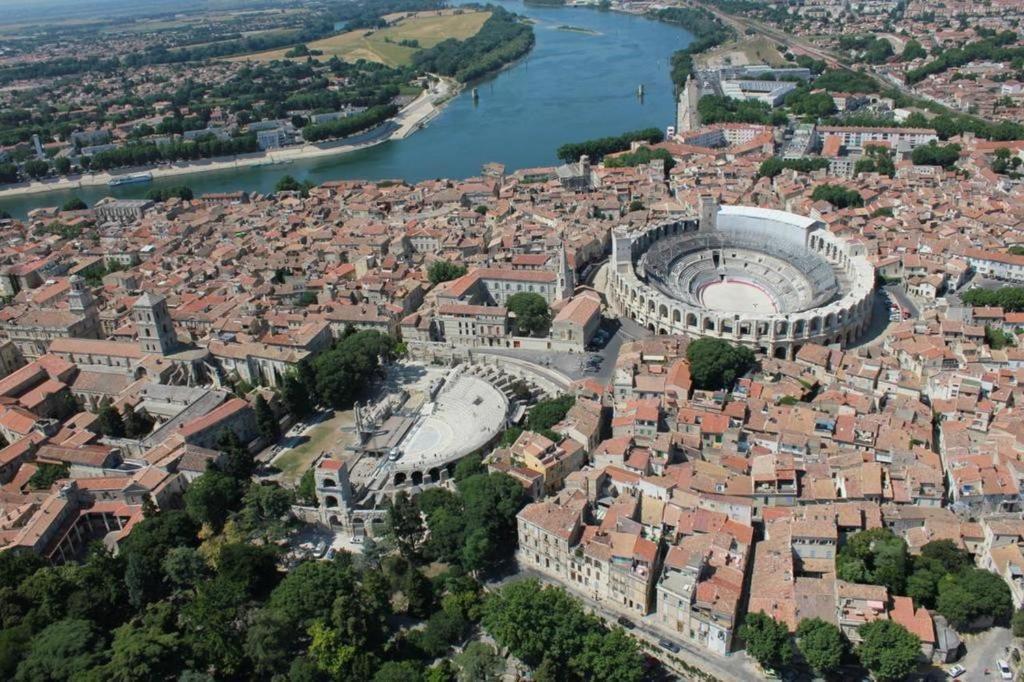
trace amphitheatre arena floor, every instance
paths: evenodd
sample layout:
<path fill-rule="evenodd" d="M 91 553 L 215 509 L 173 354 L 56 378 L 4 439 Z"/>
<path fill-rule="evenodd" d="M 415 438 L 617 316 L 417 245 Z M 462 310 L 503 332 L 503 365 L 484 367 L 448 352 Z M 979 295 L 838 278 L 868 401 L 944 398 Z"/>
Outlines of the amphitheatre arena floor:
<path fill-rule="evenodd" d="M 748 282 L 738 281 L 724 281 L 710 284 L 701 290 L 700 299 L 705 307 L 712 310 L 742 313 L 749 313 L 768 314 L 778 312 L 775 303 L 769 295 L 758 287 Z"/>

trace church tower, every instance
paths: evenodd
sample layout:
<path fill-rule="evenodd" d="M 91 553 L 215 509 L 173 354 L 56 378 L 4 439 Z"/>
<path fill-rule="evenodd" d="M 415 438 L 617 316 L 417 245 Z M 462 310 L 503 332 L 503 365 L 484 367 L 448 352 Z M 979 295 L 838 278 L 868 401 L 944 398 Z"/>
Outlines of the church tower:
<path fill-rule="evenodd" d="M 565 248 L 564 242 L 559 246 L 558 255 L 558 280 L 559 294 L 561 299 L 569 298 L 573 295 L 576 285 L 575 276 L 575 272 L 569 264 Z"/>
<path fill-rule="evenodd" d="M 135 301 L 132 310 L 132 315 L 137 331 L 139 343 L 143 352 L 167 355 L 174 351 L 177 345 L 177 338 L 167 306 L 165 298 L 161 296 L 156 296 L 146 292 Z"/>
<path fill-rule="evenodd" d="M 99 319 L 95 301 L 83 278 L 77 275 L 72 275 L 68 280 L 70 289 L 67 297 L 69 312 L 88 321 L 87 327 L 80 333 L 89 338 L 99 338 Z"/>

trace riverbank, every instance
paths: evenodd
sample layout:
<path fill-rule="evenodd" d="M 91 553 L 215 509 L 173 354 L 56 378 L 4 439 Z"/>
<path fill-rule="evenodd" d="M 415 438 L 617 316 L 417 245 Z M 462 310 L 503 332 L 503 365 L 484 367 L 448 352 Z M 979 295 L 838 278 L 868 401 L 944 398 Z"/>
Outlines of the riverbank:
<path fill-rule="evenodd" d="M 133 173 L 148 172 L 154 180 L 211 172 L 290 164 L 296 161 L 342 155 L 369 148 L 391 140 L 404 139 L 433 120 L 441 111 L 464 87 L 452 78 L 441 78 L 436 89 L 428 89 L 407 105 L 392 119 L 372 129 L 344 139 L 314 144 L 298 145 L 275 150 L 226 158 L 222 157 L 161 166 L 124 169 L 117 173 L 103 172 L 45 181 L 34 181 L 0 189 L 0 199 L 60 191 L 71 191 L 83 188 L 107 186 L 112 179 Z"/>

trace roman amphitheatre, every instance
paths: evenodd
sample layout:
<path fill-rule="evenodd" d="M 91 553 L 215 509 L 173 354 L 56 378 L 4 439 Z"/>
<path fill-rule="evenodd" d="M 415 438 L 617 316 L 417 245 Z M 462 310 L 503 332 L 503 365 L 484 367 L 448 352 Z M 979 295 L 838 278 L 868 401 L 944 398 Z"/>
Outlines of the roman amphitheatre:
<path fill-rule="evenodd" d="M 862 243 L 835 236 L 819 220 L 782 211 L 740 206 L 719 206 L 707 197 L 700 205 L 700 217 L 655 223 L 635 231 L 615 231 L 608 292 L 613 308 L 657 333 L 722 338 L 778 358 L 793 358 L 805 342 L 848 347 L 864 333 L 870 323 L 874 286 L 874 271 Z"/>
<path fill-rule="evenodd" d="M 308 49 L 322 53 L 312 57 L 325 62 L 336 56 L 345 61 L 354 62 L 362 59 L 395 67 L 409 64 L 418 50 L 429 48 L 449 38 L 463 40 L 476 35 L 492 13 L 485 11 L 466 11 L 454 9 L 387 15 L 384 19 L 390 23 L 385 29 L 360 29 L 337 34 L 329 37 L 307 43 Z M 289 47 L 236 57 L 233 61 L 270 61 L 284 59 Z M 407 41 L 415 41 L 418 47 L 410 45 Z"/>

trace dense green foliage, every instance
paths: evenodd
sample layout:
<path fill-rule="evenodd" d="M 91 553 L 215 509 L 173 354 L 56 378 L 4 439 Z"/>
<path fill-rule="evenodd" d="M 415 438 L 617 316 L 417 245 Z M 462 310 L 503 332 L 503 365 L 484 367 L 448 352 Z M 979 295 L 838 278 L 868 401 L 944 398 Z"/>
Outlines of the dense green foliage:
<path fill-rule="evenodd" d="M 439 260 L 431 264 L 428 268 L 428 278 L 431 283 L 435 285 L 444 282 L 456 279 L 466 274 L 467 270 L 465 266 L 447 261 Z"/>
<path fill-rule="evenodd" d="M 747 653 L 755 659 L 764 668 L 768 670 L 776 670 L 788 664 L 792 658 L 792 647 L 788 630 L 784 625 L 762 612 L 747 614 L 739 631 L 740 637 L 745 641 Z"/>
<path fill-rule="evenodd" d="M 627 152 L 613 156 L 605 157 L 604 161 L 604 165 L 609 168 L 635 167 L 642 164 L 647 164 L 656 159 L 664 161 L 664 167 L 667 174 L 675 165 L 675 161 L 669 151 L 665 149 L 653 149 L 646 146 L 642 146 L 633 152 Z"/>
<path fill-rule="evenodd" d="M 859 630 L 862 641 L 856 648 L 856 652 L 862 664 L 870 670 L 875 679 L 881 682 L 895 682 L 904 679 L 916 669 L 920 653 L 920 639 L 901 625 L 891 620 L 877 620 L 861 626 Z"/>
<path fill-rule="evenodd" d="M 30 489 L 37 490 L 48 490 L 57 480 L 69 478 L 70 466 L 66 464 L 39 463 L 36 470 L 28 480 L 28 485 Z"/>
<path fill-rule="evenodd" d="M 959 48 L 948 48 L 934 60 L 906 73 L 906 81 L 912 84 L 920 81 L 931 75 L 964 65 L 972 61 L 1009 61 L 1019 65 L 1024 59 L 1024 48 L 1011 46 L 1018 40 L 1014 31 L 1005 31 L 993 36 L 969 43 Z"/>
<path fill-rule="evenodd" d="M 798 647 L 805 660 L 818 675 L 825 677 L 836 672 L 839 668 L 848 644 L 843 634 L 835 624 L 816 618 L 809 618 L 801 621 L 798 626 L 796 634 Z"/>
<path fill-rule="evenodd" d="M 906 577 L 909 571 L 910 561 L 905 541 L 885 528 L 877 528 L 856 533 L 849 537 L 836 558 L 836 574 L 840 579 L 852 582 L 882 585 L 888 588 L 891 594 L 898 595 L 904 594 Z"/>
<path fill-rule="evenodd" d="M 816 187 L 812 193 L 812 199 L 816 201 L 823 200 L 828 202 L 838 209 L 850 207 L 859 207 L 863 206 L 863 199 L 857 191 L 838 185 L 827 184 L 823 184 Z"/>
<path fill-rule="evenodd" d="M 146 195 L 147 199 L 158 202 L 162 202 L 172 198 L 176 198 L 184 200 L 190 200 L 194 197 L 192 189 L 188 186 L 184 185 L 178 185 L 164 188 L 154 188 L 148 191 Z"/>
<path fill-rule="evenodd" d="M 806 116 L 816 120 L 833 114 L 837 111 L 834 100 L 827 92 L 815 91 L 808 85 L 802 85 L 785 97 L 784 103 L 794 115 Z"/>
<path fill-rule="evenodd" d="M 589 157 L 591 161 L 596 163 L 606 155 L 629 150 L 633 142 L 637 141 L 655 144 L 662 142 L 665 134 L 659 129 L 653 127 L 624 133 L 618 136 L 599 138 L 576 143 L 567 143 L 560 146 L 556 152 L 556 156 L 561 160 L 567 163 L 576 162 L 580 157 L 585 155 Z"/>
<path fill-rule="evenodd" d="M 541 585 L 536 580 L 526 579 L 507 584 L 488 598 L 484 608 L 483 625 L 500 645 L 509 649 L 513 655 L 535 668 L 543 668 L 550 676 L 544 679 L 583 679 L 598 682 L 638 682 L 644 678 L 643 661 L 635 640 L 624 633 L 621 628 L 607 629 L 599 618 L 585 613 L 579 604 L 560 589 Z"/>
<path fill-rule="evenodd" d="M 162 162 L 168 162 L 225 156 L 256 152 L 259 148 L 254 134 L 248 134 L 226 140 L 210 137 L 193 142 L 177 140 L 166 144 L 157 144 L 146 142 L 129 144 L 123 147 L 100 152 L 91 158 L 91 169 L 102 170 L 130 166 L 144 166 Z"/>
<path fill-rule="evenodd" d="M 754 365 L 755 359 L 753 352 L 744 346 L 733 345 L 723 339 L 702 338 L 691 342 L 687 348 L 687 358 L 690 363 L 690 373 L 696 387 L 705 390 L 714 390 L 730 387 Z"/>
<path fill-rule="evenodd" d="M 997 306 L 1008 312 L 1017 312 L 1024 311 L 1024 287 L 1004 286 L 996 289 L 973 288 L 962 294 L 961 299 L 965 304 L 980 307 Z"/>
<path fill-rule="evenodd" d="M 569 394 L 553 398 L 549 398 L 538 402 L 530 409 L 526 424 L 528 429 L 538 433 L 550 430 L 554 426 L 563 420 L 575 403 L 575 398 Z"/>
<path fill-rule="evenodd" d="M 819 157 L 809 157 L 793 159 L 785 159 L 777 157 L 772 157 L 763 161 L 759 168 L 758 177 L 774 177 L 780 174 L 784 170 L 790 169 L 803 173 L 807 173 L 828 168 L 829 164 L 829 160 Z"/>
<path fill-rule="evenodd" d="M 506 301 L 506 308 L 514 317 L 515 330 L 518 335 L 539 337 L 546 335 L 550 326 L 552 318 L 550 309 L 546 301 L 541 295 L 531 292 L 519 292 L 509 297 Z"/>
<path fill-rule="evenodd" d="M 781 111 L 773 111 L 772 107 L 763 102 L 742 100 L 716 95 L 705 95 L 698 101 L 698 111 L 701 122 L 705 125 L 717 123 L 747 123 L 769 125 L 780 125 L 786 122 L 786 114 Z"/>
<path fill-rule="evenodd" d="M 861 93 L 873 93 L 879 90 L 878 83 L 869 75 L 861 72 L 842 69 L 830 69 L 816 77 L 813 84 L 815 88 L 820 88 L 830 92 Z"/>
<path fill-rule="evenodd" d="M 876 145 L 868 145 L 862 158 L 857 161 L 854 168 L 855 175 L 862 173 L 877 173 L 891 177 L 895 176 L 895 167 L 890 150 L 884 147 Z"/>
<path fill-rule="evenodd" d="M 951 144 L 943 146 L 933 143 L 927 145 L 919 146 L 913 150 L 911 158 L 915 165 L 923 165 L 940 166 L 947 170 L 953 167 L 959 159 L 961 149 L 959 145 L 955 144 Z"/>
<path fill-rule="evenodd" d="M 316 378 L 314 395 L 321 401 L 337 409 L 348 409 L 380 369 L 381 361 L 387 362 L 394 357 L 395 341 L 390 337 L 375 331 L 357 331 L 336 342 L 331 349 L 318 355 L 313 362 Z"/>
<path fill-rule="evenodd" d="M 968 629 L 977 621 L 984 622 L 991 618 L 995 623 L 1003 625 L 1008 623 L 1013 611 L 1013 605 L 1009 588 L 1001 576 L 986 570 L 970 567 L 955 573 L 948 573 L 939 581 L 936 608 L 956 629 Z"/>
<path fill-rule="evenodd" d="M 399 108 L 393 104 L 374 106 L 362 112 L 335 120 L 317 124 L 308 124 L 302 130 L 304 140 L 312 142 L 346 137 L 374 127 L 397 114 Z"/>
<path fill-rule="evenodd" d="M 535 41 L 534 33 L 531 25 L 520 20 L 517 16 L 498 6 L 487 6 L 492 13 L 476 35 L 462 41 L 447 39 L 428 49 L 423 50 L 413 55 L 413 64 L 421 70 L 453 77 L 462 82 L 469 82 L 499 69 L 508 63 L 523 56 L 532 49 Z"/>
<path fill-rule="evenodd" d="M 927 52 L 919 41 L 912 39 L 907 41 L 901 54 L 901 59 L 904 61 L 912 61 L 916 59 L 921 59 L 927 57 Z"/>
<path fill-rule="evenodd" d="M 840 48 L 854 53 L 859 60 L 871 64 L 882 64 L 895 54 L 890 42 L 886 38 L 869 35 L 845 35 L 840 37 L 839 44 Z"/>
<path fill-rule="evenodd" d="M 675 52 L 671 60 L 671 78 L 677 87 L 682 87 L 693 70 L 693 57 L 717 46 L 734 37 L 736 33 L 723 23 L 713 14 L 702 8 L 678 7 L 667 7 L 652 13 L 651 16 L 657 20 L 681 26 L 693 35 L 694 39 L 687 47 Z"/>
<path fill-rule="evenodd" d="M 75 211 L 84 210 L 88 208 L 87 204 L 83 200 L 78 197 L 72 197 L 63 204 L 61 208 L 61 212 L 68 211 Z"/>
<path fill-rule="evenodd" d="M 475 572 L 494 567 L 508 558 L 516 540 L 516 515 L 526 502 L 523 488 L 519 482 L 504 474 L 476 473 L 457 481 L 457 494 L 442 488 L 431 488 L 419 495 L 413 503 L 418 513 L 425 517 L 425 530 L 430 532 L 425 536 L 410 518 L 401 518 L 405 511 L 397 504 L 389 511 L 389 527 L 396 531 L 401 528 L 412 530 L 416 541 L 415 549 L 407 556 L 411 561 L 421 557 L 460 566 L 466 571 Z"/>

